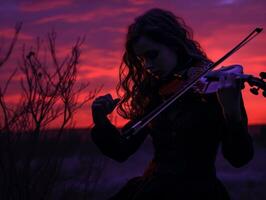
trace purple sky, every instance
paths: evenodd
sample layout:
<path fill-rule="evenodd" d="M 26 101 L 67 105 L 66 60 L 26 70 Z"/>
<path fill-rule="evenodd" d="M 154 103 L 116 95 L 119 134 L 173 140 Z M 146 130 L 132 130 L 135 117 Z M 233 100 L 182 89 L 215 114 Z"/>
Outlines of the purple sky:
<path fill-rule="evenodd" d="M 266 1 L 260 0 L 204 0 L 200 1 L 184 0 L 170 0 L 166 1 L 152 0 L 130 0 L 126 1 L 122 0 L 103 0 L 99 1 L 95 0 L 84 0 L 28 1 L 22 0 L 18 1 L 2 1 L 0 9 L 0 57 L 4 55 L 8 42 L 12 37 L 13 32 L 16 22 L 22 21 L 23 25 L 19 40 L 9 61 L 1 70 L 0 77 L 1 85 L 17 64 L 20 59 L 23 43 L 28 48 L 35 44 L 36 37 L 40 37 L 45 41 L 47 38 L 47 33 L 52 30 L 57 31 L 57 47 L 58 55 L 62 58 L 67 55 L 78 37 L 86 36 L 86 40 L 82 48 L 82 52 L 81 61 L 79 67 L 80 72 L 79 77 L 79 81 L 87 81 L 91 82 L 90 89 L 105 84 L 101 94 L 109 92 L 115 96 L 114 89 L 117 81 L 118 73 L 118 69 L 121 59 L 127 26 L 132 22 L 134 18 L 148 9 L 155 7 L 167 9 L 182 17 L 193 30 L 195 39 L 199 41 L 206 52 L 213 61 L 222 56 L 256 27 L 262 27 L 266 28 Z M 252 74 L 258 76 L 259 72 L 266 71 L 266 41 L 265 30 L 259 36 L 242 49 L 227 60 L 223 65 L 240 64 L 244 66 L 245 73 Z M 249 93 L 249 86 L 243 92 L 250 124 L 257 124 L 266 123 L 266 100 L 261 96 L 255 96 Z M 77 121 L 77 126 L 86 127 L 91 120 L 89 104 L 79 113 Z M 10 85 L 9 100 L 16 101 L 20 92 L 20 88 L 16 86 L 20 78 L 17 77 L 15 81 Z M 119 118 L 119 125 L 125 122 Z"/>

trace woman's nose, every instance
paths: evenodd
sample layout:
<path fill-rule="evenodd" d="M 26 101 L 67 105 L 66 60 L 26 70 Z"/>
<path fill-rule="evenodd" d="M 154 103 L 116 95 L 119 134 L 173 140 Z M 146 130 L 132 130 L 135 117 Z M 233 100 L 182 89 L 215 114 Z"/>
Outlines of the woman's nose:
<path fill-rule="evenodd" d="M 152 70 L 152 66 L 153 68 L 152 64 L 147 64 L 145 68 L 148 70 Z"/>
<path fill-rule="evenodd" d="M 152 65 L 150 64 L 149 64 L 145 66 L 146 71 L 149 73 L 153 73 L 154 70 Z"/>
<path fill-rule="evenodd" d="M 152 71 L 154 67 L 151 61 L 149 60 L 147 60 L 145 64 L 145 68 L 148 70 Z"/>

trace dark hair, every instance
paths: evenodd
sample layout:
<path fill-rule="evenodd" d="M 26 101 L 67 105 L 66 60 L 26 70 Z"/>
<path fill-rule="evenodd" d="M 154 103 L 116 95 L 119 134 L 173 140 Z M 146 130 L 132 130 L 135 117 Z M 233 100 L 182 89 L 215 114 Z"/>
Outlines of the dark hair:
<path fill-rule="evenodd" d="M 152 83 L 151 77 L 143 68 L 141 60 L 134 54 L 133 46 L 141 36 L 145 36 L 157 42 L 165 45 L 172 49 L 178 55 L 181 65 L 188 61 L 189 59 L 204 60 L 208 60 L 207 56 L 201 48 L 198 42 L 193 40 L 193 34 L 191 29 L 187 26 L 182 18 L 176 16 L 170 11 L 154 8 L 137 17 L 134 22 L 128 28 L 128 32 L 126 37 L 125 50 L 119 70 L 119 82 L 116 88 L 118 95 L 121 99 L 117 109 L 119 115 L 127 119 L 135 119 L 141 117 L 147 110 L 153 96 Z M 123 92 L 122 96 L 118 93 L 122 90 Z"/>

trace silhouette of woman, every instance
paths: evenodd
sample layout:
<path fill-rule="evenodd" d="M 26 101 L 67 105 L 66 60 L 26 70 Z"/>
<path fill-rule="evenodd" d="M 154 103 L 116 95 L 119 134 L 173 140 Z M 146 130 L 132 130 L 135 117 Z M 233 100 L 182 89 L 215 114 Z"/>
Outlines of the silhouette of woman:
<path fill-rule="evenodd" d="M 193 72 L 201 69 L 211 62 L 201 48 L 199 43 L 193 40 L 191 31 L 181 18 L 176 16 L 170 11 L 154 8 L 137 17 L 133 23 L 129 26 L 125 44 L 125 49 L 119 75 L 120 80 L 116 89 L 120 98 L 115 99 L 109 94 L 96 98 L 92 105 L 92 112 L 94 123 L 91 133 L 93 141 L 105 155 L 119 162 L 123 162 L 138 149 L 148 135 L 151 136 L 154 148 L 154 154 L 153 158 L 142 176 L 133 178 L 117 193 L 109 199 L 115 200 L 162 199 L 201 199 L 224 200 L 230 198 L 225 188 L 216 176 L 215 161 L 219 145 L 221 145 L 223 156 L 235 167 L 240 167 L 248 163 L 253 158 L 253 144 L 247 128 L 247 117 L 241 93 L 241 84 L 235 75 L 229 73 L 220 77 L 219 83 L 220 87 L 217 92 L 205 94 L 198 86 L 193 87 L 181 98 L 137 134 L 126 140 L 122 139 L 121 135 L 133 124 L 169 97 L 171 89 L 161 89 L 166 85 L 178 78 L 189 78 Z M 119 131 L 106 117 L 116 108 L 119 114 L 130 121 Z M 124 95 L 119 94 L 122 90 Z"/>

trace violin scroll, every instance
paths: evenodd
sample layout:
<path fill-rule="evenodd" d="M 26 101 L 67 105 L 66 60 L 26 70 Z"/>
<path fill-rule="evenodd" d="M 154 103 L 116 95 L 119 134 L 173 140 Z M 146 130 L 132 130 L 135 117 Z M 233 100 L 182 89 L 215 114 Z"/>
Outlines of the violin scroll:
<path fill-rule="evenodd" d="M 254 77 L 253 78 L 250 82 L 248 82 L 250 86 L 253 86 L 250 90 L 252 94 L 257 95 L 259 94 L 259 90 L 261 89 L 263 90 L 262 94 L 265 98 L 266 96 L 266 82 L 263 80 L 266 79 L 266 72 L 262 72 L 259 74 L 260 78 Z"/>
<path fill-rule="evenodd" d="M 266 79 L 266 72 L 260 72 L 259 77 L 260 75 L 261 79 Z"/>

